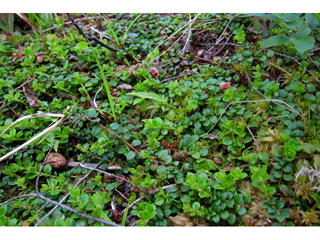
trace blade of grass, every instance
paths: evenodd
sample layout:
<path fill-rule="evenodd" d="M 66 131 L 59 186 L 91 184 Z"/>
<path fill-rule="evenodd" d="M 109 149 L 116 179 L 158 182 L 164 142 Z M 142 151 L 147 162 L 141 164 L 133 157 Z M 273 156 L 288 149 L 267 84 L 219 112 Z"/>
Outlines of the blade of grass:
<path fill-rule="evenodd" d="M 123 37 L 123 41 L 122 45 L 126 44 L 125 43 L 126 37 L 129 30 L 136 21 L 138 19 L 141 17 L 142 13 L 140 13 L 130 24 L 126 30 Z"/>
<path fill-rule="evenodd" d="M 106 90 L 109 102 L 112 112 L 112 116 L 114 117 L 114 121 L 116 121 L 116 116 L 114 107 L 112 97 L 109 86 L 104 73 L 99 60 L 95 52 L 95 50 L 91 45 L 91 49 L 92 49 L 97 63 L 102 77 L 104 86 Z"/>
<path fill-rule="evenodd" d="M 117 44 L 120 49 L 121 45 L 120 44 L 117 36 L 113 29 L 109 23 L 108 21 L 107 24 L 112 33 L 113 37 L 114 37 Z"/>
<path fill-rule="evenodd" d="M 128 213 L 129 209 L 130 202 L 128 202 L 124 213 L 122 218 L 121 225 L 121 226 L 125 226 Z"/>

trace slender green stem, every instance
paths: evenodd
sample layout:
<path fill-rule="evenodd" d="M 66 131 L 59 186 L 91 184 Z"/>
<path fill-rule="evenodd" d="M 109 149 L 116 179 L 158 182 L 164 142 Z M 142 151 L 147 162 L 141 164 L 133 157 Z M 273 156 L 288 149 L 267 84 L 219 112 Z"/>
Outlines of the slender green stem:
<path fill-rule="evenodd" d="M 109 102 L 112 112 L 112 116 L 114 117 L 114 121 L 116 121 L 116 116 L 114 107 L 112 97 L 108 83 L 106 79 L 106 77 L 100 63 L 96 53 L 95 54 L 95 50 L 92 46 L 91 49 L 92 49 L 98 65 L 103 81 L 104 86 L 106 90 Z"/>
<path fill-rule="evenodd" d="M 130 24 L 126 30 L 123 37 L 123 41 L 122 45 L 124 46 L 127 34 L 129 30 L 136 21 L 137 20 L 141 17 L 142 13 L 138 15 Z"/>

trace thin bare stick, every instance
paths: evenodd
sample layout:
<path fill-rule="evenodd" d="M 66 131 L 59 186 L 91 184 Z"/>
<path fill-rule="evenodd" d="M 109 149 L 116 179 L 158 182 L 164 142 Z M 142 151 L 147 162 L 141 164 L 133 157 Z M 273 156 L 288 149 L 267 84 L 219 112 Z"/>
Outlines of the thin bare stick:
<path fill-rule="evenodd" d="M 192 72 L 187 74 L 186 74 L 174 77 L 169 78 L 161 81 L 159 82 L 164 82 L 169 81 L 176 78 L 187 76 L 194 74 L 196 73 Z"/>
<path fill-rule="evenodd" d="M 278 101 L 286 105 L 289 108 L 284 107 L 287 110 L 292 111 L 299 115 L 303 120 L 305 124 L 305 132 L 307 132 L 307 126 L 309 130 L 310 133 L 310 128 L 309 124 L 307 120 L 303 115 L 303 113 L 300 108 L 301 114 L 298 112 L 292 107 L 288 104 L 283 101 L 273 99 L 273 100 L 277 106 L 283 107 L 282 106 L 276 102 Z M 244 68 L 247 78 L 256 92 L 257 92 L 263 97 L 270 100 L 270 98 L 269 98 L 257 89 L 252 82 L 250 77 L 246 69 L 247 68 Z M 268 62 L 275 67 L 276 67 L 283 71 L 288 72 L 279 66 L 277 65 L 276 65 L 271 62 Z M 307 90 L 301 82 L 295 78 L 289 73 L 287 74 L 289 74 L 296 80 L 301 84 L 308 94 L 308 92 Z M 308 133 L 307 134 L 308 136 Z"/>
<path fill-rule="evenodd" d="M 101 123 L 93 121 L 91 118 L 87 117 L 85 117 L 87 120 L 95 124 L 96 124 L 102 128 L 108 131 L 112 134 L 119 138 L 120 139 L 125 143 L 134 151 L 141 157 L 141 154 L 131 145 L 125 140 L 122 138 L 117 134 L 111 130 L 102 125 Z M 77 114 L 75 115 L 81 116 L 83 115 Z"/>
<path fill-rule="evenodd" d="M 128 200 L 121 192 L 116 189 L 114 189 L 118 194 L 128 202 Z"/>
<path fill-rule="evenodd" d="M 103 171 L 103 169 L 100 165 L 99 167 L 99 162 L 98 164 L 92 163 L 84 163 L 83 165 L 88 167 L 102 169 Z M 80 166 L 81 162 L 68 162 L 67 165 L 68 167 L 73 168 Z M 109 166 L 108 165 L 107 170 L 120 170 L 123 169 L 119 166 Z"/>
<path fill-rule="evenodd" d="M 231 43 L 208 43 L 206 44 L 202 43 L 198 43 L 198 45 L 203 46 L 214 46 L 218 45 L 216 46 L 223 45 L 227 45 L 236 46 L 240 46 L 242 45 Z"/>
<path fill-rule="evenodd" d="M 261 100 L 252 100 L 242 101 L 234 102 L 230 102 L 220 115 L 218 119 L 214 125 L 210 128 L 208 132 L 201 135 L 199 136 L 201 137 L 207 135 L 216 125 L 222 116 L 228 108 L 229 106 L 233 104 L 237 104 L 253 102 L 268 102 L 268 101 L 277 103 L 278 102 L 282 103 L 287 106 L 289 107 L 285 109 L 291 110 L 301 116 L 298 112 L 289 105 L 283 101 L 276 99 L 263 99 Z M 283 106 L 280 105 L 282 108 Z M 280 104 L 276 104 L 278 105 Z"/>
<path fill-rule="evenodd" d="M 80 167 L 93 170 L 99 172 L 100 172 L 106 175 L 111 176 L 115 178 L 121 179 L 122 180 L 126 182 L 136 188 L 145 193 L 147 193 L 147 191 L 136 185 L 130 181 L 128 181 L 128 180 L 113 174 L 103 171 L 99 169 L 95 169 L 84 165 L 82 164 L 80 164 Z"/>
<path fill-rule="evenodd" d="M 89 215 L 82 213 L 69 207 L 45 197 L 40 194 L 30 193 L 32 194 L 26 194 L 15 197 L 8 200 L 2 203 L 0 203 L 0 207 L 3 205 L 8 203 L 16 199 L 24 197 L 37 197 L 52 204 L 53 204 L 65 209 L 78 215 L 85 218 L 99 222 L 104 223 L 104 224 L 114 226 L 120 227 L 122 226 L 111 222 L 109 222 L 104 220 L 89 216 Z"/>
<path fill-rule="evenodd" d="M 113 122 L 107 115 L 102 112 L 96 103 L 96 97 L 97 95 L 101 90 L 103 86 L 104 85 L 102 85 L 95 95 L 94 98 L 93 102 L 95 107 L 103 117 L 107 119 L 110 123 L 114 123 Z"/>
<path fill-rule="evenodd" d="M 227 28 L 233 19 L 239 15 L 240 14 L 237 14 L 233 16 L 229 21 L 226 26 L 224 30 L 217 40 L 215 44 L 217 44 L 221 41 L 224 34 Z"/>
<path fill-rule="evenodd" d="M 221 60 L 217 67 L 218 68 L 219 68 L 221 64 L 228 52 L 228 50 L 227 50 Z"/>
<path fill-rule="evenodd" d="M 133 207 L 136 203 L 140 202 L 141 200 L 147 196 L 147 194 L 142 195 L 140 198 L 137 199 L 129 205 L 129 209 Z M 124 213 L 126 209 L 125 209 L 121 212 Z"/>
<path fill-rule="evenodd" d="M 162 44 L 171 38 L 175 35 L 180 31 L 186 27 L 187 26 L 193 23 L 193 21 L 189 21 L 189 22 L 175 32 L 159 44 L 158 45 L 151 53 L 150 56 L 152 56 L 153 52 Z M 168 49 L 152 61 L 155 61 L 157 59 L 163 54 L 167 51 L 170 49 Z M 188 29 L 186 30 L 185 30 L 178 40 L 179 40 Z M 198 14 L 197 15 L 194 20 L 200 15 L 200 13 Z M 173 43 L 172 46 L 174 45 Z"/>
<path fill-rule="evenodd" d="M 63 114 L 57 114 L 44 113 L 40 114 L 34 114 L 23 117 L 19 119 L 18 119 L 7 127 L 0 135 L 0 136 L 5 132 L 13 125 L 18 122 L 26 119 L 42 116 L 52 116 L 56 117 L 58 116 L 62 118 L 50 127 L 47 128 L 43 131 L 23 144 L 16 148 L 10 152 L 6 154 L 0 158 L 0 162 L 12 155 L 23 148 L 27 146 L 42 136 L 46 134 L 57 127 L 58 125 L 64 121 L 65 117 Z"/>
<path fill-rule="evenodd" d="M 259 145 L 257 141 L 249 127 L 243 118 L 240 116 L 241 119 L 247 128 L 253 139 L 256 145 L 258 153 L 259 151 L 260 153 Z"/>
<path fill-rule="evenodd" d="M 73 24 L 83 36 L 87 39 L 96 41 L 98 43 L 103 46 L 112 51 L 116 51 L 114 52 L 120 51 L 120 49 L 115 48 L 108 45 L 98 39 L 94 36 L 90 34 L 86 35 L 81 29 L 78 25 L 74 20 L 72 16 L 68 13 L 69 18 L 72 22 Z"/>
<path fill-rule="evenodd" d="M 276 55 L 283 56 L 289 58 L 293 60 L 299 65 L 302 67 L 303 67 L 299 61 L 292 57 L 287 55 L 275 52 Z M 310 74 L 315 78 L 317 82 L 320 82 L 320 80 L 310 71 L 306 68 L 306 71 Z"/>
<path fill-rule="evenodd" d="M 192 25 L 191 23 L 188 28 L 188 36 L 185 44 L 182 50 L 180 55 L 184 54 L 185 50 L 187 49 L 187 45 L 192 34 L 192 33 L 191 29 Z M 189 15 L 189 21 L 192 21 L 190 12 Z"/>
<path fill-rule="evenodd" d="M 36 180 L 35 190 L 38 195 L 39 193 L 38 187 L 38 183 L 40 176 L 40 175 L 44 167 L 45 162 L 46 162 L 49 155 L 52 150 L 52 149 L 54 146 L 56 140 L 54 138 L 54 140 L 46 156 L 43 161 L 42 165 L 40 167 Z"/>
<path fill-rule="evenodd" d="M 45 214 L 35 226 L 36 227 L 38 226 L 54 212 L 58 206 L 56 205 L 55 207 L 50 210 L 47 214 Z M 91 174 L 93 170 L 91 171 L 84 176 L 80 178 L 77 182 L 73 187 L 74 188 L 75 188 L 82 182 Z M 67 198 L 67 196 L 68 198 L 70 194 L 70 190 L 60 201 L 61 202 L 58 202 L 62 204 Z M 94 168 L 94 169 L 98 167 L 99 165 L 98 163 Z M 46 204 L 48 204 L 47 202 Z"/>
<path fill-rule="evenodd" d="M 163 52 L 158 56 L 154 59 L 153 60 L 152 62 L 156 61 L 158 59 L 170 49 L 175 45 L 175 43 L 179 41 L 188 30 L 190 28 L 187 28 L 181 35 L 168 49 Z M 188 27 L 191 27 L 194 22 L 198 17 L 201 14 L 199 13 L 193 20 L 188 23 L 189 24 L 191 25 Z M 180 56 L 182 54 L 181 52 Z M 169 39 L 171 36 L 168 38 Z M 151 53 L 150 55 L 152 55 Z"/>
<path fill-rule="evenodd" d="M 155 190 L 151 190 L 147 192 L 147 193 L 143 195 L 139 198 L 137 199 L 129 205 L 129 209 L 144 198 L 148 195 L 151 195 L 155 193 L 159 192 L 159 189 L 153 189 Z M 163 187 L 160 187 L 164 190 L 168 189 L 173 186 L 176 186 L 176 184 L 170 184 L 172 185 L 168 185 Z M 121 212 L 124 213 L 126 209 L 125 209 Z"/>
<path fill-rule="evenodd" d="M 40 117 L 64 117 L 64 115 L 62 114 L 46 113 L 42 113 L 38 114 L 33 114 L 22 117 L 16 120 L 9 125 L 0 135 L 0 137 L 10 128 L 17 123 L 24 120 L 29 119 Z"/>
<path fill-rule="evenodd" d="M 14 197 L 5 201 L 1 203 L 0 204 L 0 208 L 3 204 L 4 205 L 8 203 L 17 199 L 27 197 L 25 198 L 30 197 L 36 197 L 38 196 L 34 193 L 30 193 L 32 194 L 25 194 Z"/>

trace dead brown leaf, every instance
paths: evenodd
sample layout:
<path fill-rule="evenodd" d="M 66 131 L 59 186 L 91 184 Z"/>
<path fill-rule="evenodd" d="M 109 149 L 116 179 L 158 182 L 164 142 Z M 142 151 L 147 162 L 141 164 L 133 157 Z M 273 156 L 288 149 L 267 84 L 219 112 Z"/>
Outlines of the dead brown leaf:
<path fill-rule="evenodd" d="M 123 84 L 119 85 L 115 88 L 118 89 L 133 90 L 133 87 L 130 85 L 128 84 Z"/>
<path fill-rule="evenodd" d="M 29 227 L 29 223 L 28 220 L 25 220 L 23 223 L 23 227 Z"/>
<path fill-rule="evenodd" d="M 49 164 L 51 167 L 55 168 L 59 168 L 65 166 L 67 163 L 67 161 L 65 157 L 61 154 L 56 152 L 51 152 L 53 153 L 50 153 L 45 163 L 45 164 Z"/>
<path fill-rule="evenodd" d="M 23 92 L 29 103 L 30 107 L 35 108 L 39 108 L 40 106 L 40 105 L 37 101 L 39 100 L 37 95 L 35 93 L 33 89 L 29 84 L 30 83 L 25 83 L 27 84 L 24 84 L 23 88 Z"/>

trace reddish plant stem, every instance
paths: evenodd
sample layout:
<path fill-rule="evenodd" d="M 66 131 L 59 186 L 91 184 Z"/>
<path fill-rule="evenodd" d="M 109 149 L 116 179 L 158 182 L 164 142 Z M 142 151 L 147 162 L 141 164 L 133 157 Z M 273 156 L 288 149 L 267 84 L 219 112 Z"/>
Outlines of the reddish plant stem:
<path fill-rule="evenodd" d="M 131 145 L 125 140 L 117 134 L 111 130 L 107 128 L 100 123 L 99 122 L 95 122 L 95 121 L 88 117 L 85 117 L 87 120 L 95 124 L 96 124 L 102 128 L 106 130 L 117 137 L 130 147 L 134 152 L 136 152 L 139 157 L 141 157 L 140 153 Z M 82 115 L 79 114 L 75 114 L 80 116 Z"/>

